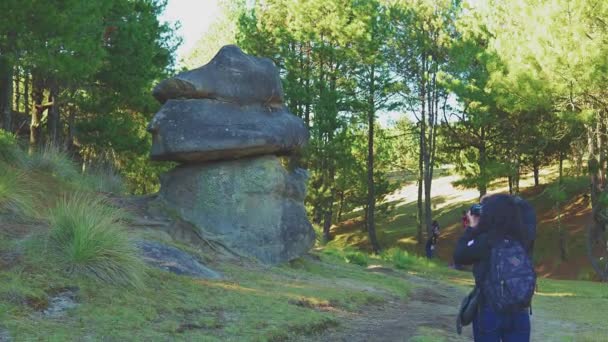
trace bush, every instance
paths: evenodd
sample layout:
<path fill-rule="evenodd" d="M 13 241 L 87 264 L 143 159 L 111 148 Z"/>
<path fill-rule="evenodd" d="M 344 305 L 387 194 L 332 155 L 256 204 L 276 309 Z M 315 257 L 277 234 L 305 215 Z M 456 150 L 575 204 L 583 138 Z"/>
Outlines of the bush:
<path fill-rule="evenodd" d="M 362 252 L 356 250 L 350 249 L 345 249 L 344 254 L 344 259 L 349 263 L 350 263 L 362 266 L 367 266 L 369 260 L 368 255 Z"/>
<path fill-rule="evenodd" d="M 77 187 L 84 190 L 90 190 L 98 192 L 103 192 L 107 193 L 120 194 L 124 192 L 124 183 L 122 177 L 113 169 L 109 167 L 102 167 L 86 173 L 75 179 Z"/>
<path fill-rule="evenodd" d="M 401 269 L 407 269 L 412 267 L 417 261 L 417 257 L 408 255 L 409 253 L 398 248 L 391 248 L 391 249 L 384 251 L 381 256 L 383 259 L 393 264 L 396 268 Z"/>
<path fill-rule="evenodd" d="M 0 164 L 0 211 L 7 211 L 22 218 L 34 214 L 33 203 L 34 194 L 26 180 L 25 175 L 21 172 L 5 165 Z"/>
<path fill-rule="evenodd" d="M 58 263 L 71 274 L 83 275 L 110 283 L 121 285 L 141 286 L 144 273 L 143 263 L 138 257 L 136 248 L 130 241 L 125 228 L 122 223 L 125 217 L 124 212 L 112 206 L 101 198 L 86 194 L 76 194 L 71 197 L 65 198 L 50 212 L 49 219 L 51 228 L 49 234 L 49 246 L 54 255 L 58 258 Z"/>
<path fill-rule="evenodd" d="M 369 262 L 369 258 L 368 255 L 351 247 L 347 247 L 344 249 L 338 249 L 334 247 L 327 247 L 323 249 L 322 253 L 337 259 L 340 259 L 350 263 L 362 266 L 367 266 Z"/>
<path fill-rule="evenodd" d="M 70 181 L 77 180 L 81 175 L 76 166 L 66 151 L 58 147 L 51 145 L 47 145 L 40 151 L 35 152 L 28 161 L 28 169 L 44 172 L 47 172 L 64 181 Z"/>
<path fill-rule="evenodd" d="M 12 165 L 19 165 L 23 163 L 25 158 L 25 153 L 21 149 L 18 144 L 16 137 L 12 134 L 0 129 L 0 162 Z"/>

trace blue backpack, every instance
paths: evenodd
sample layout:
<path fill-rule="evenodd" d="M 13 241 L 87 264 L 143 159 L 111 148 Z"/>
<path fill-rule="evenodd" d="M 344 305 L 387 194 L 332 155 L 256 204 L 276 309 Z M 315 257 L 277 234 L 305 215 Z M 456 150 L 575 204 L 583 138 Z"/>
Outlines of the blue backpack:
<path fill-rule="evenodd" d="M 531 261 L 523 246 L 517 241 L 504 239 L 492 246 L 489 268 L 487 273 L 482 282 L 482 292 L 487 303 L 497 312 L 501 313 L 510 312 L 515 312 L 530 307 L 536 284 L 536 274 Z"/>

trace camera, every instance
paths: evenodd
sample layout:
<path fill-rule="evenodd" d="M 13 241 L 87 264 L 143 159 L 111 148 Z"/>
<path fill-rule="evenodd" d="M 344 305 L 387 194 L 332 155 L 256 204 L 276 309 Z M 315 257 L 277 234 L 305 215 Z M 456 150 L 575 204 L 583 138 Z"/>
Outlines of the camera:
<path fill-rule="evenodd" d="M 471 215 L 477 216 L 481 216 L 482 209 L 482 205 L 480 204 L 475 204 L 471 206 L 470 211 Z"/>

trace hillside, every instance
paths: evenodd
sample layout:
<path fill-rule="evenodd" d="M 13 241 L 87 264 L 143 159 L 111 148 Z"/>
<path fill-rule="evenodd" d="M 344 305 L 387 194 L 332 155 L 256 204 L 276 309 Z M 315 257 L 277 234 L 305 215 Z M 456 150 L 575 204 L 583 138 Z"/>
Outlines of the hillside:
<path fill-rule="evenodd" d="M 157 212 L 150 202 L 154 197 L 121 196 L 120 180 L 110 172 L 80 173 L 63 152 L 51 148 L 29 157 L 13 144 L 3 147 L 0 176 L 0 341 L 64 340 L 143 341 L 281 341 L 285 340 L 386 341 L 466 341 L 471 337 L 468 329 L 462 337 L 455 334 L 453 323 L 457 305 L 471 283 L 470 276 L 411 255 L 397 248 L 390 249 L 378 256 L 369 256 L 352 248 L 340 249 L 320 245 L 304 257 L 276 267 L 268 267 L 192 241 L 196 238 L 188 234 L 187 226 Z M 608 308 L 608 291 L 603 284 L 542 279 L 534 305 L 534 340 L 600 341 L 608 333 L 602 315 Z M 158 259 L 156 264 L 143 263 L 148 257 L 139 250 L 142 241 L 187 255 L 219 278 L 173 274 L 183 266 L 179 261 Z M 573 308 L 567 312 L 557 309 L 564 306 Z"/>
<path fill-rule="evenodd" d="M 523 176 L 521 182 L 522 196 L 530 201 L 537 211 L 538 221 L 538 235 L 535 247 L 535 261 L 539 275 L 553 279 L 590 280 L 596 278 L 587 258 L 586 241 L 586 226 L 590 222 L 591 206 L 586 191 L 588 186 L 586 177 L 570 177 L 564 182 L 568 200 L 562 205 L 561 222 L 567 235 L 567 260 L 563 261 L 559 256 L 559 248 L 558 217 L 557 212 L 544 189 L 557 180 L 557 169 L 549 168 L 541 171 L 541 185 L 534 187 L 532 174 Z M 434 180 L 432 189 L 434 217 L 439 222 L 442 229 L 437 254 L 442 263 L 450 264 L 455 243 L 462 231 L 460 218 L 463 211 L 478 200 L 478 190 L 457 188 L 451 184 L 458 180 L 458 175 L 445 175 Z M 384 204 L 390 208 L 380 219 L 378 226 L 378 238 L 384 248 L 398 247 L 420 255 L 424 254 L 423 247 L 416 244 L 416 207 L 417 185 L 409 183 L 388 196 Z M 336 225 L 331 229 L 336 238 L 329 245 L 341 248 L 349 246 L 369 250 L 367 233 L 362 230 L 363 220 L 359 212 L 353 212 L 348 219 Z M 497 181 L 489 189 L 490 193 L 509 192 L 505 182 Z"/>

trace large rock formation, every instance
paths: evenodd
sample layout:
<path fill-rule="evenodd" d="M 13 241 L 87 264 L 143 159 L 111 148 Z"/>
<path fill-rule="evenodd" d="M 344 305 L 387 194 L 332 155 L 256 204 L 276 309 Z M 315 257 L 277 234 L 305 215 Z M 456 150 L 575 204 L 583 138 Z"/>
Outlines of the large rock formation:
<path fill-rule="evenodd" d="M 153 143 L 151 155 L 152 160 L 170 160 L 184 162 L 197 162 L 240 158 L 248 156 L 271 154 L 288 154 L 302 147 L 308 141 L 308 132 L 301 119 L 289 113 L 283 108 L 270 108 L 259 104 L 245 106 L 209 99 L 189 99 L 187 100 L 168 100 L 149 124 L 148 129 L 153 135 Z"/>
<path fill-rule="evenodd" d="M 180 74 L 159 84 L 154 91 L 154 96 L 164 105 L 150 123 L 148 129 L 153 135 L 151 159 L 176 161 L 182 164 L 161 177 L 160 202 L 172 212 L 195 226 L 201 236 L 221 243 L 239 254 L 255 258 L 265 263 L 274 264 L 294 259 L 307 251 L 314 243 L 314 232 L 306 216 L 304 206 L 306 170 L 298 169 L 288 172 L 282 165 L 277 156 L 296 152 L 308 142 L 308 132 L 302 120 L 289 113 L 282 102 L 283 94 L 277 69 L 271 61 L 246 55 L 237 46 L 228 46 L 221 49 L 210 63 L 200 68 Z"/>

